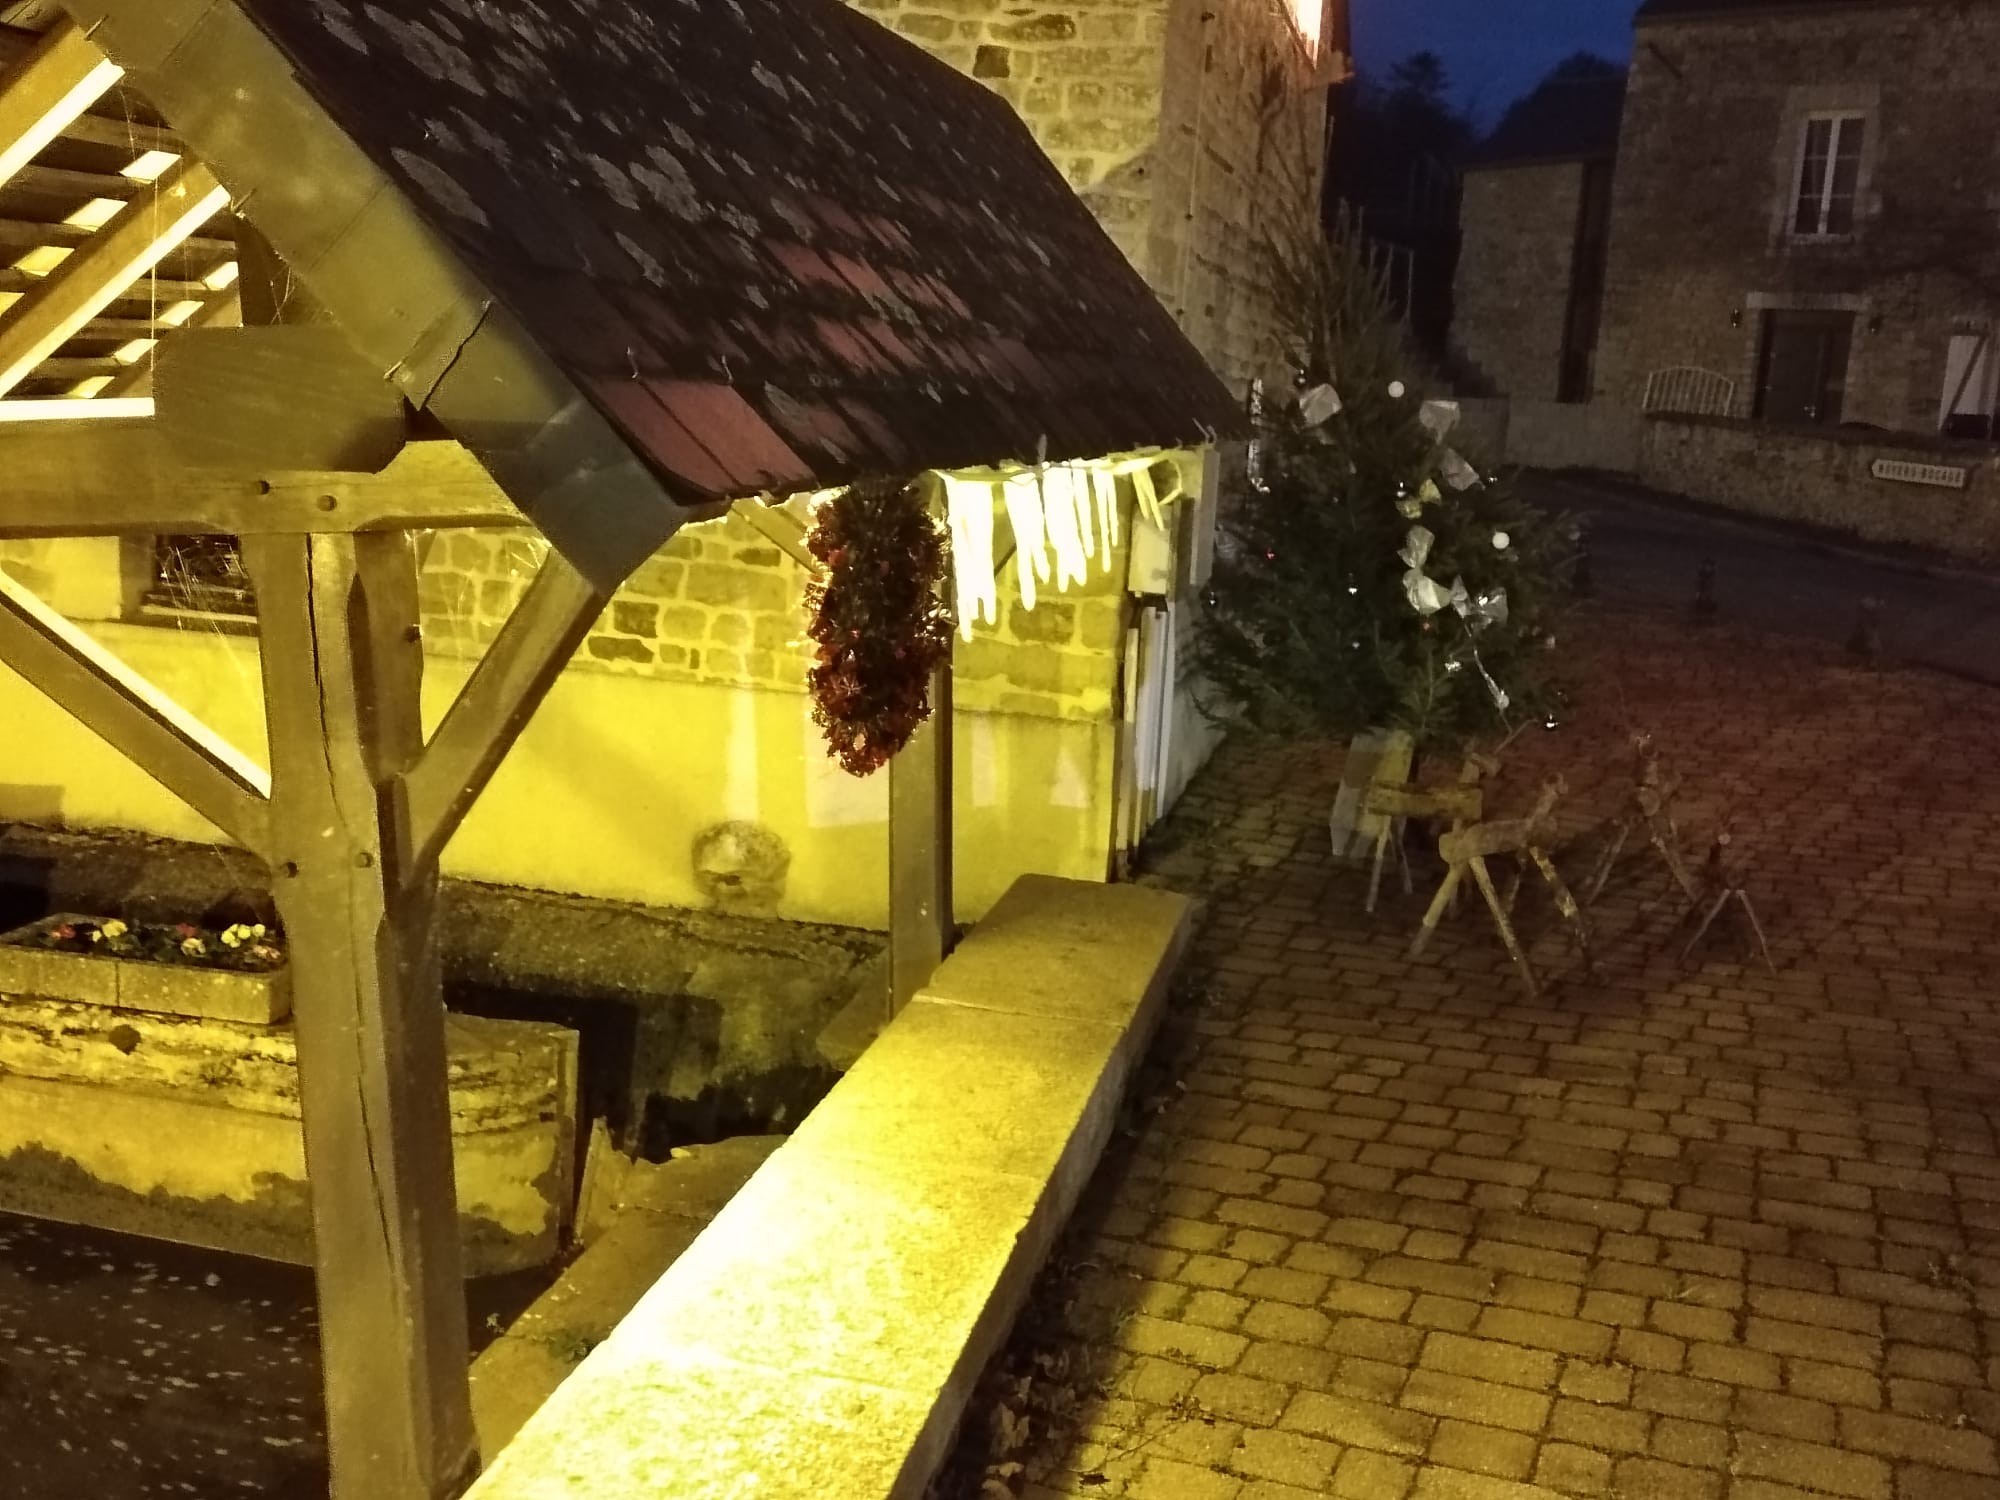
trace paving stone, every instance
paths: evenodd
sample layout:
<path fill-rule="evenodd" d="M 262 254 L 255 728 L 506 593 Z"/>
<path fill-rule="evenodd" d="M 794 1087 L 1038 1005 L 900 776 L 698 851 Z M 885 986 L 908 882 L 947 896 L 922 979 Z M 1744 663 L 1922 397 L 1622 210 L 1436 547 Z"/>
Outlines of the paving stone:
<path fill-rule="evenodd" d="M 1179 1017 L 1178 1094 L 1141 1128 L 1130 1168 L 1106 1163 L 1097 1260 L 1132 1276 L 1104 1283 L 1134 1310 L 1109 1377 L 1119 1415 L 1164 1410 L 1196 1383 L 1241 1397 L 1170 1460 L 1224 1437 L 1234 1446 L 1209 1467 L 1240 1487 L 1230 1500 L 1295 1500 L 1294 1490 L 1353 1500 L 2000 1500 L 2000 1147 L 1986 1067 L 2000 1024 L 1999 858 L 1988 847 L 2000 817 L 2000 693 L 1888 672 L 1854 675 L 1834 651 L 1689 633 L 1669 622 L 1606 608 L 1577 647 L 1578 709 L 1561 733 L 1516 741 L 1494 795 L 1506 806 L 1558 771 L 1570 780 L 1564 826 L 1584 829 L 1615 813 L 1629 783 L 1628 724 L 1645 723 L 1685 779 L 1690 844 L 1727 805 L 1775 946 L 1776 975 L 1746 964 L 1741 933 L 1717 930 L 1686 968 L 1667 960 L 1643 925 L 1662 910 L 1663 879 L 1645 856 L 1620 869 L 1595 910 L 1605 970 L 1589 982 L 1553 932 L 1535 946 L 1551 994 L 1528 1004 L 1476 910 L 1445 924 L 1420 964 L 1402 955 L 1415 916 L 1392 890 L 1372 919 L 1358 910 L 1362 874 L 1333 864 L 1323 832 L 1341 757 L 1321 746 L 1226 745 L 1142 864 L 1209 903 L 1193 961 L 1205 998 Z M 1242 1339 L 1178 1353 L 1174 1340 Z"/>

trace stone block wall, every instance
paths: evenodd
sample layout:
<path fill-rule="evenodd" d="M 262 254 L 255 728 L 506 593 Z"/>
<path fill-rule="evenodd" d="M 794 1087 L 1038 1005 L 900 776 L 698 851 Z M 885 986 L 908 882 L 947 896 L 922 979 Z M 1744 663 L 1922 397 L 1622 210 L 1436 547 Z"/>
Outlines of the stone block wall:
<path fill-rule="evenodd" d="M 760 532 L 735 515 L 686 527 L 619 590 L 587 639 L 571 670 L 600 670 L 667 681 L 804 694 L 815 648 L 806 636 L 805 569 Z M 1057 718 L 1108 718 L 1113 712 L 1128 604 L 1124 592 L 1126 553 L 1121 543 L 1108 570 L 1094 567 L 1090 580 L 1061 593 L 1045 585 L 1032 612 L 1025 607 L 1012 567 L 1002 570 L 998 624 L 976 626 L 972 641 L 959 640 L 953 657 L 958 708 Z M 470 531 L 437 536 L 424 565 L 422 601 L 426 647 L 433 655 L 475 657 L 491 642 L 525 589 L 547 548 L 544 541 L 511 533 Z"/>
<path fill-rule="evenodd" d="M 1734 420 L 1675 417 L 1645 420 L 1638 467 L 1639 480 L 1651 487 L 1773 519 L 1798 522 L 1871 541 L 1911 545 L 1983 564 L 2000 563 L 2000 449 L 1980 444 L 1917 441 L 1886 434 L 1805 431 Z M 1877 458 L 1967 469 L 1969 483 L 1959 491 L 1875 478 L 1870 469 Z"/>
<path fill-rule="evenodd" d="M 1461 214 L 1463 245 L 1456 275 L 1453 335 L 1459 353 L 1493 393 L 1520 398 L 1553 401 L 1559 393 L 1564 333 L 1572 282 L 1585 167 L 1581 161 L 1470 170 L 1464 178 Z"/>
<path fill-rule="evenodd" d="M 1967 318 L 1990 320 L 2000 308 L 1965 282 L 1939 272 L 1927 246 L 1938 240 L 1981 251 L 1993 243 L 2000 192 L 2000 135 L 1989 127 L 2000 93 L 1989 61 L 2000 48 L 2000 6 L 1910 3 L 1756 11 L 1729 18 L 1648 23 L 1635 50 L 1615 180 L 1605 317 L 1596 369 L 1599 398 L 1639 405 L 1649 371 L 1682 364 L 1714 370 L 1738 382 L 1738 414 L 1748 414 L 1754 397 L 1763 310 L 1776 307 L 1845 309 L 1857 314 L 1844 417 L 1888 427 L 1929 432 L 1936 427 L 1950 335 Z M 1825 109 L 1854 109 L 1869 119 L 1855 236 L 1839 243 L 1798 243 L 1785 234 L 1805 116 Z"/>
<path fill-rule="evenodd" d="M 1110 234 L 1218 371 L 1235 388 L 1282 370 L 1278 310 L 1264 284 L 1258 247 L 1262 235 L 1312 232 L 1317 220 L 1327 94 L 1284 0 L 861 0 L 848 2 L 1007 97 Z"/>

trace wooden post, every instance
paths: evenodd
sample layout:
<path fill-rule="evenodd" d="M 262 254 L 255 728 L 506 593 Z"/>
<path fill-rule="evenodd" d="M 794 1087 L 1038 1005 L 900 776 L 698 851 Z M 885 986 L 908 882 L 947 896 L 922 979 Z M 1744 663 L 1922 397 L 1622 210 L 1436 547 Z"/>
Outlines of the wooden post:
<path fill-rule="evenodd" d="M 934 674 L 931 690 L 933 713 L 902 752 L 890 761 L 890 1010 L 892 1017 L 926 984 L 950 948 L 954 930 L 952 875 L 953 841 L 952 675 L 949 661 Z"/>
<path fill-rule="evenodd" d="M 422 665 L 414 549 L 407 532 L 345 536 L 268 536 L 243 539 L 258 601 L 273 786 L 271 868 L 293 972 L 301 1093 L 311 1197 L 334 1500 L 445 1500 L 460 1493 L 477 1466 L 469 1398 L 469 1354 L 454 1184 L 440 971 L 433 929 L 439 879 L 432 859 L 413 860 L 403 780 L 423 751 L 419 707 Z"/>

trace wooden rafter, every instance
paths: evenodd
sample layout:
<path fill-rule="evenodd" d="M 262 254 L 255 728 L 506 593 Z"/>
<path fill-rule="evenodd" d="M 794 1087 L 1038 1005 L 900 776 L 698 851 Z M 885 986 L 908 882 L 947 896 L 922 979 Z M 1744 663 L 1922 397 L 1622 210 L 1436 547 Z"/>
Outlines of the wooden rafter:
<path fill-rule="evenodd" d="M 118 214 L 0 317 L 0 396 L 15 388 L 52 354 L 225 206 L 228 195 L 205 166 L 184 157 L 153 183 L 146 184 Z"/>
<path fill-rule="evenodd" d="M 37 155 L 69 128 L 122 77 L 122 69 L 109 62 L 73 21 L 65 18 L 50 30 L 0 86 L 0 185 L 16 181 Z"/>
<path fill-rule="evenodd" d="M 0 660 L 243 846 L 262 855 L 269 847 L 269 775 L 14 579 L 0 571 Z"/>

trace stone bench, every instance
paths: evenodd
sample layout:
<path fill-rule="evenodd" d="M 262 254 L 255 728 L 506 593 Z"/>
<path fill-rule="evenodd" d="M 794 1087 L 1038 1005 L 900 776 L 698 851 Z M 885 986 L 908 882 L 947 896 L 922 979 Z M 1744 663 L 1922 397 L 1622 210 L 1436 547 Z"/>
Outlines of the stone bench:
<path fill-rule="evenodd" d="M 483 1500 L 915 1500 L 942 1462 L 974 1383 L 1002 1341 L 1102 1152 L 1193 925 L 1190 902 L 1165 892 L 1027 876 L 1018 882 L 824 1101 L 501 1452 L 467 1498 Z"/>

